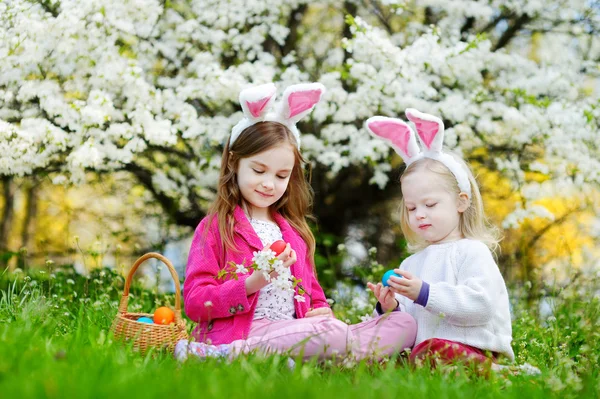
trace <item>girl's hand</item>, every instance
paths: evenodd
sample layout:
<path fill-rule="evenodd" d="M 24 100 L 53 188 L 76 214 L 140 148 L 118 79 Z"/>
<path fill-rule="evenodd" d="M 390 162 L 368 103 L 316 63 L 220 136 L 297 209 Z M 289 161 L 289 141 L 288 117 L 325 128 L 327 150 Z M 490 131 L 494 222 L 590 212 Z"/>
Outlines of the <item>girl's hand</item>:
<path fill-rule="evenodd" d="M 289 243 L 288 243 L 283 251 L 277 258 L 278 259 L 282 261 L 283 261 L 283 266 L 287 268 L 288 268 L 297 261 L 297 259 L 296 252 L 292 249 L 291 248 Z M 276 278 L 278 275 L 278 273 L 274 271 L 270 273 L 271 278 Z"/>
<path fill-rule="evenodd" d="M 263 277 L 262 273 L 253 272 L 245 281 L 246 295 L 250 295 L 258 291 L 270 283 Z M 284 251 L 276 258 L 283 261 L 283 266 L 288 268 L 297 261 L 296 251 L 292 250 L 289 244 L 287 244 Z M 278 275 L 278 273 L 274 271 L 270 273 L 271 278 L 276 278 Z M 262 249 L 264 250 L 269 249 L 269 245 Z"/>
<path fill-rule="evenodd" d="M 404 277 L 400 278 L 393 276 L 391 276 L 388 283 L 392 291 L 399 294 L 404 296 L 414 301 L 417 299 L 421 289 L 422 284 L 422 280 L 416 277 L 407 271 L 398 269 L 394 269 L 394 272 Z"/>
<path fill-rule="evenodd" d="M 305 317 L 309 317 L 324 316 L 333 317 L 333 313 L 331 309 L 327 307 L 322 307 L 320 308 L 315 309 L 308 311 L 305 315 Z"/>
<path fill-rule="evenodd" d="M 297 261 L 297 258 L 296 253 L 291 247 L 289 243 L 287 243 L 285 248 L 283 252 L 276 258 L 283 261 L 283 266 L 288 268 Z"/>
<path fill-rule="evenodd" d="M 368 282 L 367 286 L 373 293 L 378 301 L 381 305 L 381 310 L 384 312 L 397 308 L 399 304 L 395 298 L 394 293 L 389 287 L 383 287 L 382 283 L 375 284 Z"/>

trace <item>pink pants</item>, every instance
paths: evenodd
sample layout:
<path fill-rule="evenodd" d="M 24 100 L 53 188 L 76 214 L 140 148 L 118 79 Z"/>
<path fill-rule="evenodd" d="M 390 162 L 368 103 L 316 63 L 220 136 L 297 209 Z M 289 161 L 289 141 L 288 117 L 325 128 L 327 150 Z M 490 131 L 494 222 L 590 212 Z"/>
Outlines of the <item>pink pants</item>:
<path fill-rule="evenodd" d="M 345 356 L 350 353 L 357 360 L 373 356 L 377 358 L 397 352 L 414 345 L 417 328 L 415 320 L 409 314 L 402 312 L 392 312 L 355 325 L 349 325 L 333 317 L 325 316 L 318 316 L 292 320 L 272 321 L 261 319 L 253 321 L 249 335 L 246 340 L 239 340 L 231 342 L 232 355 L 236 355 L 256 351 L 267 353 L 275 353 L 288 352 L 294 356 L 300 355 L 305 359 L 317 357 L 322 360 L 337 355 Z"/>

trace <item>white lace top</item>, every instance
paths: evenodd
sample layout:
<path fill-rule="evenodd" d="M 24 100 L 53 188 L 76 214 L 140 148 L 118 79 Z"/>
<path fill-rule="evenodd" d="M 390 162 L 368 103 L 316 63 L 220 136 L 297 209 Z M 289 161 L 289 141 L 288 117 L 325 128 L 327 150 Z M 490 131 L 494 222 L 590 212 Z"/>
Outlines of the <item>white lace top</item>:
<path fill-rule="evenodd" d="M 254 316 L 254 320 L 266 318 L 270 320 L 289 320 L 295 318 L 294 297 L 294 293 L 283 291 L 275 288 L 271 283 L 259 290 L 258 301 Z M 282 240 L 282 235 L 279 227 L 276 223 L 253 219 L 248 219 L 264 246 L 269 245 L 278 240 Z"/>

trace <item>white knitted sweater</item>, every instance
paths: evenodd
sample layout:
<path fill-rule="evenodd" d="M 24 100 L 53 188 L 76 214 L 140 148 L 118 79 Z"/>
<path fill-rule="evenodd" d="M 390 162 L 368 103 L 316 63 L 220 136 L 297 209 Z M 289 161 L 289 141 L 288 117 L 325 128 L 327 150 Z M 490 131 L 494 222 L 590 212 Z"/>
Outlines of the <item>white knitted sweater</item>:
<path fill-rule="evenodd" d="M 396 295 L 402 310 L 407 312 L 415 318 L 418 328 L 415 346 L 429 338 L 438 338 L 460 342 L 484 350 L 500 353 L 513 360 L 514 354 L 511 347 L 512 331 L 508 294 L 505 283 L 491 252 L 485 244 L 476 240 L 463 239 L 456 241 L 432 245 L 402 261 L 400 268 L 413 274 L 430 285 L 429 297 L 425 308 L 404 296 Z"/>

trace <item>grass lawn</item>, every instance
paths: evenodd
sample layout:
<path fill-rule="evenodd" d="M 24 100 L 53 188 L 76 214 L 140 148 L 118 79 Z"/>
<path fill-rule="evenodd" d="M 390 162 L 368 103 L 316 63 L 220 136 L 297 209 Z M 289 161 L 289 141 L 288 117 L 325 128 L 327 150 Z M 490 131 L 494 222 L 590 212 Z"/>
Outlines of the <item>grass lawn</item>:
<path fill-rule="evenodd" d="M 122 292 L 123 278 L 107 269 L 95 270 L 88 279 L 66 270 L 29 273 L 3 273 L 0 278 L 0 396 L 5 398 L 126 397 L 289 397 L 400 397 L 459 398 L 516 397 L 521 398 L 546 397 L 599 397 L 600 333 L 597 329 L 600 313 L 597 278 L 556 290 L 552 316 L 540 320 L 530 309 L 537 309 L 537 302 L 514 301 L 513 343 L 518 363 L 528 362 L 539 367 L 543 374 L 535 376 L 493 374 L 486 378 L 464 369 L 411 367 L 395 359 L 377 365 L 359 364 L 342 366 L 333 364 L 297 363 L 293 370 L 287 366 L 287 358 L 282 356 L 240 358 L 230 364 L 216 361 L 178 363 L 166 353 L 150 353 L 144 356 L 134 353 L 127 347 L 112 341 L 109 331 Z M 173 303 L 173 297 L 136 287 L 131 290 L 130 311 L 150 311 L 160 305 Z"/>

